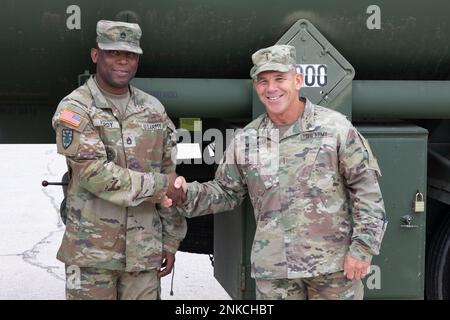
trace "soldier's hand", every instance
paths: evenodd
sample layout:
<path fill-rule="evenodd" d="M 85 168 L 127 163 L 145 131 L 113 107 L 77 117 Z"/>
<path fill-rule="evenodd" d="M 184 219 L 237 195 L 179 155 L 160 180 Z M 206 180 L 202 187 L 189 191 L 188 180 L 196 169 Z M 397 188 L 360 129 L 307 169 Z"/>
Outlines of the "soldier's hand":
<path fill-rule="evenodd" d="M 168 198 L 172 200 L 172 204 L 181 207 L 186 200 L 186 190 L 180 186 L 179 178 L 178 181 L 176 185 L 175 184 L 177 177 L 176 173 L 172 173 L 168 175 L 169 179 L 169 186 L 167 190 L 166 195 Z M 184 180 L 185 182 L 184 178 L 180 177 Z"/>
<path fill-rule="evenodd" d="M 177 189 L 183 188 L 182 189 L 185 194 L 187 191 L 187 183 L 184 177 L 183 176 L 179 176 L 175 179 L 174 186 Z"/>
<path fill-rule="evenodd" d="M 176 254 L 165 251 L 163 251 L 161 267 L 159 271 L 157 276 L 160 278 L 170 274 L 173 268 L 175 260 L 175 255 Z"/>
<path fill-rule="evenodd" d="M 166 194 L 160 204 L 162 207 L 167 208 L 171 207 L 172 205 L 172 199 L 168 198 Z"/>
<path fill-rule="evenodd" d="M 359 280 L 365 277 L 367 274 L 369 270 L 370 266 L 370 262 L 368 261 L 361 260 L 354 258 L 349 254 L 347 254 L 344 261 L 344 276 L 348 276 L 346 277 L 351 280 L 356 279 L 354 280 Z"/>

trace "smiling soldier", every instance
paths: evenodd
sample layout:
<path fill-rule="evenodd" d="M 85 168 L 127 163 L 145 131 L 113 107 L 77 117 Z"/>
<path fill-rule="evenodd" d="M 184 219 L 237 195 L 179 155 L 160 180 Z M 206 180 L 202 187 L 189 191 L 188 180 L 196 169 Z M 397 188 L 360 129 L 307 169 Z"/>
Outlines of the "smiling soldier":
<path fill-rule="evenodd" d="M 187 192 L 187 199 L 180 209 L 187 217 L 232 210 L 241 203 L 248 192 L 254 208 L 256 227 L 251 256 L 252 276 L 256 281 L 256 298 L 261 299 L 363 299 L 363 286 L 361 280 L 368 272 L 372 256 L 378 254 L 386 225 L 385 210 L 378 182 L 379 167 L 366 140 L 341 113 L 313 104 L 309 99 L 299 97 L 299 92 L 303 84 L 303 75 L 296 72 L 295 47 L 288 45 L 277 45 L 256 51 L 252 56 L 253 66 L 250 72 L 254 88 L 265 108 L 266 112 L 246 126 L 243 131 L 235 136 L 218 167 L 214 180 L 203 183 L 194 182 L 188 184 L 181 176 L 174 181 Z"/>
<path fill-rule="evenodd" d="M 67 280 L 66 295 L 67 299 L 158 299 L 160 295 L 160 278 L 171 272 L 175 259 L 175 253 L 186 232 L 186 223 L 184 217 L 167 209 L 161 209 L 158 203 L 173 191 L 182 193 L 171 188 L 175 179 L 176 151 L 176 132 L 161 103 L 155 98 L 128 84 L 135 75 L 142 50 L 139 43 L 142 32 L 138 24 L 102 20 L 97 23 L 97 47 L 91 50 L 91 57 L 96 66 L 96 74 L 83 85 L 64 98 L 59 104 L 53 119 L 58 152 L 66 157 L 70 178 L 67 191 L 66 208 L 67 216 L 65 233 L 56 258 L 66 263 Z M 76 267 L 78 279 L 74 279 L 73 268 Z M 163 210 L 167 211 L 165 215 L 159 215 Z"/>

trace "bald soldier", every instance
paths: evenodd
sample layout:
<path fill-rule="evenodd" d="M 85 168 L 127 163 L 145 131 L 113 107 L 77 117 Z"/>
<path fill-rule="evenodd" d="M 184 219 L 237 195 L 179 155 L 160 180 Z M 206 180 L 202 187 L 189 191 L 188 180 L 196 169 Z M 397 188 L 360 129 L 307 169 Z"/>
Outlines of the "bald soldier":
<path fill-rule="evenodd" d="M 70 178 L 67 194 L 67 217 L 65 234 L 56 257 L 67 265 L 66 299 L 160 299 L 160 278 L 171 272 L 179 244 L 186 234 L 185 218 L 172 210 L 161 209 L 159 204 L 166 194 L 177 198 L 182 191 L 171 188 L 175 179 L 176 153 L 176 142 L 175 127 L 167 115 L 163 106 L 156 98 L 128 84 L 136 73 L 140 56 L 143 52 L 140 46 L 141 29 L 137 24 L 102 20 L 97 23 L 97 47 L 91 50 L 91 57 L 96 66 L 96 75 L 60 101 L 53 119 L 58 152 L 66 157 Z"/>
<path fill-rule="evenodd" d="M 187 195 L 187 201 L 182 203 L 180 211 L 189 217 L 231 210 L 240 204 L 248 192 L 254 208 L 256 228 L 251 257 L 252 276 L 256 283 L 256 298 L 261 299 L 363 299 L 363 285 L 361 279 L 367 274 L 372 256 L 378 254 L 386 225 L 385 210 L 378 182 L 379 168 L 367 141 L 341 113 L 313 104 L 307 99 L 298 97 L 304 77 L 296 72 L 295 48 L 288 45 L 277 45 L 256 51 L 252 57 L 254 65 L 250 73 L 255 90 L 267 111 L 246 126 L 243 131 L 235 135 L 218 167 L 214 180 L 202 184 L 195 182 L 187 184 L 181 176 L 176 181 L 177 187 L 182 186 Z"/>

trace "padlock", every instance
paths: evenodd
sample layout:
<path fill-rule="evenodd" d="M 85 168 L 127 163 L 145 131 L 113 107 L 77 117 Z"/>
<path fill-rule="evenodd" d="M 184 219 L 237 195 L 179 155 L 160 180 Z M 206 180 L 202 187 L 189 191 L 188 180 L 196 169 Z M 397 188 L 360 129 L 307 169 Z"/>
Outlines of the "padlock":
<path fill-rule="evenodd" d="M 415 198 L 414 211 L 417 213 L 424 212 L 425 210 L 425 203 L 423 198 L 423 194 L 419 192 L 417 192 L 415 196 Z"/>

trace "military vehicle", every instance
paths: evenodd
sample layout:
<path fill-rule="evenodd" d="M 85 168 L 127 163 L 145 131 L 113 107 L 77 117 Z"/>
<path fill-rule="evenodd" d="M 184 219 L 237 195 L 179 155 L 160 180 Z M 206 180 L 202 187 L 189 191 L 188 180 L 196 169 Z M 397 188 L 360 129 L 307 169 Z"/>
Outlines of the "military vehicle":
<path fill-rule="evenodd" d="M 252 52 L 279 42 L 295 45 L 298 53 L 297 61 L 305 76 L 305 87 L 300 91 L 314 102 L 344 112 L 368 139 L 384 174 L 380 181 L 389 221 L 381 254 L 374 258 L 372 270 L 365 282 L 367 299 L 448 299 L 450 282 L 450 47 L 449 2 L 442 0 L 427 3 L 416 0 L 387 1 L 350 0 L 222 1 L 198 0 L 131 1 L 43 0 L 2 0 L 3 15 L 0 23 L 3 77 L 0 81 L 0 143 L 55 143 L 50 121 L 58 101 L 85 80 L 94 70 L 88 52 L 95 42 L 95 24 L 100 19 L 120 20 L 139 23 L 143 31 L 142 45 L 144 52 L 134 84 L 159 98 L 176 124 L 191 131 L 191 137 L 206 157 L 211 140 L 220 141 L 205 134 L 210 127 L 225 130 L 243 126 L 264 111 L 253 91 L 249 75 Z M 251 205 L 246 201 L 241 207 L 231 212 L 189 220 L 189 233 L 180 250 L 211 254 L 214 258 L 214 276 L 234 299 L 253 298 L 254 282 L 249 276 L 249 255 L 255 224 Z M 213 177 L 215 165 L 204 160 L 180 163 L 177 170 L 191 180 L 207 181 Z"/>

